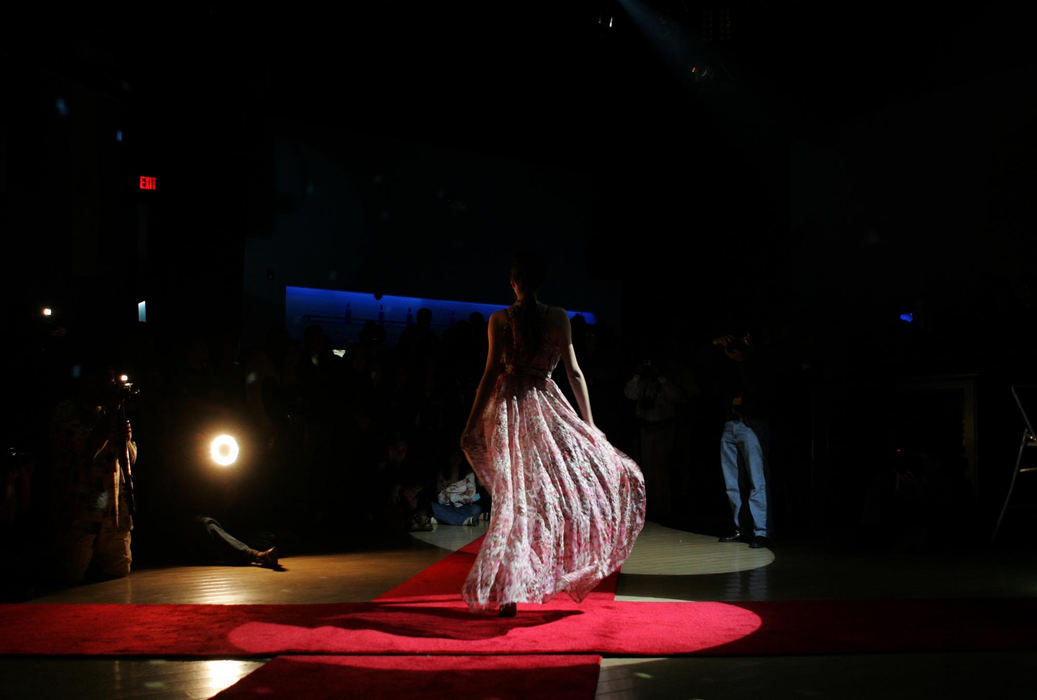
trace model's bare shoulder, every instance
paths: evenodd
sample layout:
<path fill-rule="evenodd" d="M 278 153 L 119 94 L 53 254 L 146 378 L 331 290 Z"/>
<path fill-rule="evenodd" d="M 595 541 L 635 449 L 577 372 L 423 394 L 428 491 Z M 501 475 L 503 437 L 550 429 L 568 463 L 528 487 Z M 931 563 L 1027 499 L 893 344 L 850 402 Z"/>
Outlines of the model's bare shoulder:
<path fill-rule="evenodd" d="M 571 332 L 569 322 L 568 312 L 564 308 L 551 306 L 548 312 L 548 323 L 549 333 L 559 344 L 564 345 L 568 340 Z"/>
<path fill-rule="evenodd" d="M 488 321 L 488 327 L 492 330 L 499 330 L 505 327 L 507 323 L 507 309 L 499 309 L 491 314 Z"/>
<path fill-rule="evenodd" d="M 558 324 L 563 324 L 568 318 L 568 312 L 563 307 L 557 306 L 551 306 L 549 309 L 549 316 L 551 320 Z"/>

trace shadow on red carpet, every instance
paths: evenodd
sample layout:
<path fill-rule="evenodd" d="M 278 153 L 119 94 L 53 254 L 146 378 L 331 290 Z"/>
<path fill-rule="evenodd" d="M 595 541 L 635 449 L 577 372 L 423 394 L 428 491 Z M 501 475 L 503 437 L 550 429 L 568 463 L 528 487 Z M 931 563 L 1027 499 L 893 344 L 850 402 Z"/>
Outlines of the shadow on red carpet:
<path fill-rule="evenodd" d="M 312 700 L 360 695 L 371 698 L 396 697 L 447 698 L 454 700 L 494 697 L 503 700 L 524 700 L 531 698 L 585 699 L 594 697 L 601 657 L 588 655 L 568 656 L 530 656 L 442 656 L 438 657 L 388 656 L 310 656 L 278 657 L 216 696 L 220 700 L 232 700 L 244 698 L 297 697 Z"/>

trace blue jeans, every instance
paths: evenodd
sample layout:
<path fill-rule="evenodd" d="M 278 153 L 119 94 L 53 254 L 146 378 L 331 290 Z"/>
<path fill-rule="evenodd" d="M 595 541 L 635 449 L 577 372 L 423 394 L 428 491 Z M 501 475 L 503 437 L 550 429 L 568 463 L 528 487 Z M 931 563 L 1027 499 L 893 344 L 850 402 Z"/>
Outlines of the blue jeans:
<path fill-rule="evenodd" d="M 440 522 L 451 525 L 463 525 L 465 520 L 470 517 L 476 517 L 480 515 L 482 511 L 481 505 L 474 503 L 459 506 L 445 505 L 437 503 L 432 503 L 431 505 L 434 517 Z"/>
<path fill-rule="evenodd" d="M 721 441 L 721 464 L 728 497 L 736 530 L 740 530 L 740 516 L 742 505 L 742 495 L 739 483 L 739 456 L 747 466 L 750 490 L 748 504 L 754 527 L 754 535 L 768 536 L 768 506 L 764 451 L 758 433 L 741 421 L 730 420 L 725 423 Z"/>
<path fill-rule="evenodd" d="M 233 565 L 246 565 L 252 563 L 254 550 L 228 533 L 216 520 L 210 517 L 200 516 L 195 518 L 196 523 L 201 527 L 203 534 L 204 548 L 210 560 Z"/>

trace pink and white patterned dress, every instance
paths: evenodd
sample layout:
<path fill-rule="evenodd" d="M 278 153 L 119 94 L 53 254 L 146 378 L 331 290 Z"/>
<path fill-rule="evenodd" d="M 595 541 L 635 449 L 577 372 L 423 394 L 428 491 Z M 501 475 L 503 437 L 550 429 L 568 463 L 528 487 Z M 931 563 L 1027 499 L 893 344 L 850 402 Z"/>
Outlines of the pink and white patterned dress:
<path fill-rule="evenodd" d="M 635 462 L 612 446 L 601 431 L 584 423 L 551 377 L 563 350 L 560 339 L 547 336 L 536 354 L 524 353 L 516 319 L 517 305 L 508 308 L 502 360 L 503 370 L 465 452 L 476 473 L 492 496 L 491 520 L 482 547 L 462 589 L 462 597 L 472 610 L 489 611 L 511 602 L 544 603 L 563 590 L 580 602 L 601 580 L 618 569 L 630 553 L 644 524 L 645 494 L 642 474 Z M 539 304 L 537 311 L 545 318 L 549 308 Z"/>

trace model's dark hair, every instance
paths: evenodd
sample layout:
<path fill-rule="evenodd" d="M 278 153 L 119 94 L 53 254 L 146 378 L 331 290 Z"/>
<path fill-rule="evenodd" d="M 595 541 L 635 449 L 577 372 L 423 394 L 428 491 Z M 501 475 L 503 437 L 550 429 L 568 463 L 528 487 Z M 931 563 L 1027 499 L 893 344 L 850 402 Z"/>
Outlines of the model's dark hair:
<path fill-rule="evenodd" d="M 543 260 L 539 254 L 531 250 L 518 250 L 512 256 L 509 267 L 510 278 L 518 283 L 528 293 L 536 293 L 545 281 L 546 274 Z"/>
<path fill-rule="evenodd" d="M 537 311 L 537 304 L 535 296 L 545 280 L 545 270 L 542 258 L 534 251 L 524 250 L 513 254 L 509 268 L 510 278 L 523 290 L 524 298 L 517 306 L 517 322 L 519 334 L 524 351 L 531 355 L 536 354 L 541 348 L 545 331 L 544 320 Z"/>

